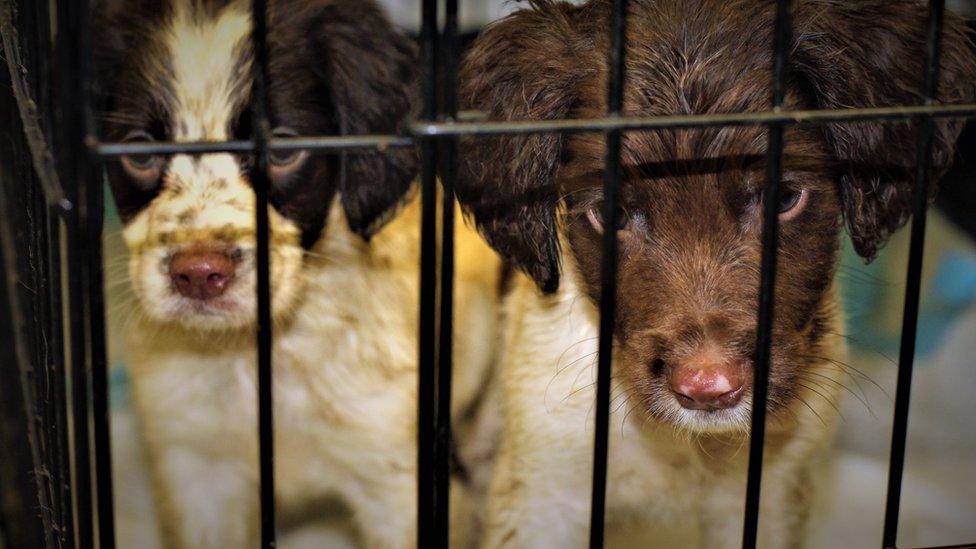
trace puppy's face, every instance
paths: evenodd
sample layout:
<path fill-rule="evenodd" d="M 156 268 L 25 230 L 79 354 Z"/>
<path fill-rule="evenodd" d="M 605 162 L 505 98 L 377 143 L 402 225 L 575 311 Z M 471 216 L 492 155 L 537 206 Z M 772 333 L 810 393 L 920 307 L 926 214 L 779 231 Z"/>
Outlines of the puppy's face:
<path fill-rule="evenodd" d="M 177 155 L 167 156 L 135 155 L 123 157 L 108 168 L 112 189 L 124 223 L 124 237 L 130 251 L 129 272 L 142 309 L 150 317 L 196 329 L 222 329 L 249 326 L 255 318 L 256 237 L 251 155 L 227 154 Z M 103 4 L 98 15 L 97 56 L 104 139 L 129 142 L 177 141 L 182 142 L 245 139 L 251 137 L 252 62 L 249 2 L 172 2 L 147 2 L 142 6 Z M 269 39 L 270 75 L 269 102 L 272 133 L 280 137 L 350 133 L 395 133 L 412 107 L 410 63 L 412 49 L 371 3 L 325 1 L 272 3 Z M 302 288 L 307 253 L 320 238 L 332 203 L 338 196 L 351 229 L 367 239 L 405 195 L 414 170 L 413 151 L 347 155 L 344 159 L 298 151 L 270 153 L 270 258 L 273 314 L 278 317 L 290 310 Z M 374 40 L 352 40 L 366 25 L 374 34 Z"/>
<path fill-rule="evenodd" d="M 603 231 L 615 230 L 619 244 L 616 338 L 618 365 L 635 400 L 649 417 L 694 431 L 717 432 L 748 430 L 754 369 L 767 134 L 761 126 L 627 132 L 623 137 L 621 199 L 617 225 L 604 227 L 602 197 L 606 137 L 596 134 L 492 137 L 463 147 L 458 195 L 492 245 L 550 292 L 559 286 L 561 243 L 569 248 L 584 294 L 599 304 Z M 909 214 L 916 125 L 907 123 L 879 124 L 858 123 L 823 127 L 790 127 L 786 129 L 779 211 L 780 233 L 768 407 L 773 415 L 796 404 L 804 388 L 819 385 L 813 367 L 827 354 L 820 344 L 833 325 L 829 289 L 835 267 L 841 219 L 846 219 L 856 249 L 868 259 Z M 744 0 L 736 2 L 666 2 L 635 5 L 630 9 L 624 111 L 630 116 L 767 111 L 770 103 L 773 3 Z M 603 116 L 605 112 L 609 1 L 594 1 L 580 7 L 547 4 L 512 16 L 487 30 L 470 50 L 461 75 L 466 105 L 500 119 L 548 119 Z M 787 107 L 792 110 L 918 104 L 924 34 L 924 10 L 912 1 L 842 3 L 810 0 L 797 2 Z M 944 42 L 942 101 L 957 102 L 973 97 L 974 61 L 959 21 L 949 16 Z M 936 175 L 948 164 L 959 121 L 939 122 L 934 158 Z"/>
<path fill-rule="evenodd" d="M 625 136 L 621 206 L 616 227 L 619 249 L 616 331 L 621 367 L 633 392 L 657 419 L 702 430 L 719 430 L 748 425 L 760 266 L 766 131 L 755 128 L 727 128 L 673 132 L 634 133 Z M 841 209 L 832 177 L 834 169 L 821 136 L 815 131 L 789 131 L 784 156 L 783 181 L 779 197 L 780 245 L 769 401 L 774 409 L 789 404 L 803 385 L 817 386 L 818 379 L 804 370 L 813 357 L 825 356 L 818 346 L 830 312 L 823 307 L 836 260 Z M 571 161 L 564 166 L 560 177 L 566 211 L 562 219 L 564 235 L 578 269 L 584 292 L 597 304 L 599 299 L 603 231 L 603 161 L 605 149 L 603 136 L 574 136 L 568 144 Z"/>

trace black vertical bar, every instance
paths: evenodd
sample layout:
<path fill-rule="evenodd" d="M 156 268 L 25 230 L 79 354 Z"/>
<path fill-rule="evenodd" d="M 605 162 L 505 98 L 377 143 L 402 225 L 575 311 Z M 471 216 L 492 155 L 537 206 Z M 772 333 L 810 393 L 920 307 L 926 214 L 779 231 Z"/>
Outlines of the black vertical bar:
<path fill-rule="evenodd" d="M 43 269 L 38 265 L 36 243 L 40 236 L 41 214 L 46 205 L 40 196 L 41 184 L 33 173 L 27 135 L 16 112 L 27 98 L 18 89 L 19 68 L 30 62 L 30 50 L 22 51 L 12 31 L 13 24 L 9 6 L 0 5 L 0 21 L 4 42 L 0 47 L 0 118 L 9 122 L 0 129 L 0 223 L 0 375 L 0 446 L 4 455 L 0 460 L 0 546 L 53 546 L 52 523 L 54 519 L 50 501 L 49 476 L 30 473 L 45 470 L 49 453 L 45 451 L 44 419 L 50 403 L 44 396 L 47 374 L 43 360 L 44 340 L 38 329 L 42 321 L 39 312 L 43 288 Z"/>
<path fill-rule="evenodd" d="M 27 221 L 19 226 L 32 238 L 25 257 L 29 260 L 31 280 L 29 286 L 37 297 L 32 303 L 29 314 L 34 320 L 32 329 L 35 396 L 30 397 L 38 410 L 28 425 L 38 425 L 37 445 L 30 445 L 40 453 L 35 457 L 36 468 L 47 469 L 48 475 L 34 475 L 46 498 L 39 502 L 43 517 L 49 517 L 46 536 L 48 546 L 61 546 L 74 543 L 71 530 L 69 445 L 65 410 L 68 399 L 65 390 L 62 326 L 60 259 L 60 211 L 48 205 L 60 203 L 63 197 L 55 174 L 49 170 L 35 178 L 20 176 L 28 185 L 24 186 Z M 0 7 L 0 16 L 8 69 L 17 73 L 3 75 L 11 78 L 10 101 L 16 100 L 25 117 L 22 121 L 28 144 L 8 149 L 15 156 L 30 149 L 33 156 L 49 149 L 29 143 L 44 138 L 42 133 L 35 133 L 27 128 L 34 125 L 37 132 L 51 129 L 51 121 L 43 116 L 51 114 L 51 92 L 57 88 L 50 82 L 50 63 L 54 60 L 52 52 L 50 6 L 47 2 L 39 2 L 13 12 L 13 6 Z M 29 66 L 31 71 L 22 73 L 14 67 Z M 13 103 L 3 104 L 10 107 L 9 115 L 13 115 Z M 35 166 L 44 161 L 39 157 L 34 159 Z M 30 157 L 23 162 L 30 166 Z"/>
<path fill-rule="evenodd" d="M 905 455 L 912 375 L 915 350 L 923 254 L 926 224 L 926 211 L 928 203 L 929 174 L 935 123 L 931 118 L 924 118 L 921 123 L 917 144 L 915 183 L 913 191 L 913 209 L 904 310 L 903 314 L 891 449 L 890 455 L 883 540 L 883 548 L 896 548 L 901 489 Z M 924 105 L 930 105 L 935 101 L 939 75 L 940 44 L 945 0 L 931 0 L 929 4 L 928 28 L 924 80 Z"/>
<path fill-rule="evenodd" d="M 276 547 L 274 485 L 272 355 L 272 340 L 268 202 L 269 188 L 268 159 L 268 145 L 270 130 L 267 107 L 267 87 L 269 83 L 267 37 L 267 0 L 252 0 L 252 41 L 254 52 L 252 109 L 255 165 L 252 175 L 252 182 L 255 194 L 257 281 L 256 287 L 257 307 L 257 340 L 259 467 L 260 489 L 260 535 L 262 548 Z"/>
<path fill-rule="evenodd" d="M 66 0 L 58 3 L 57 16 L 59 30 L 56 47 L 59 67 L 59 100 L 57 112 L 59 119 L 56 125 L 59 129 L 58 152 L 66 199 L 65 205 L 71 208 L 64 213 L 66 229 L 66 245 L 69 328 L 69 369 L 71 393 L 70 413 L 72 433 L 71 439 L 73 462 L 75 537 L 78 549 L 94 548 L 94 513 L 92 503 L 92 483 L 90 451 L 88 373 L 84 365 L 86 353 L 83 300 L 84 286 L 79 272 L 84 260 L 83 248 L 85 241 L 80 234 L 81 223 L 78 210 L 79 180 L 85 176 L 81 170 L 83 131 L 79 115 L 73 107 L 77 67 L 73 59 L 76 30 L 71 12 L 74 2 Z"/>
<path fill-rule="evenodd" d="M 763 219 L 761 281 L 759 297 L 755 369 L 751 424 L 751 431 L 743 541 L 743 548 L 751 549 L 756 546 L 759 513 L 767 401 L 771 334 L 774 317 L 774 300 L 778 239 L 778 198 L 782 164 L 783 124 L 770 124 L 769 129 L 769 143 L 767 153 L 766 182 L 763 201 Z M 779 112 L 784 102 L 786 67 L 792 33 L 790 0 L 778 0 L 774 27 L 773 110 Z"/>
<path fill-rule="evenodd" d="M 49 362 L 52 385 L 53 419 L 50 426 L 55 442 L 53 446 L 57 485 L 60 546 L 73 548 L 75 539 L 72 525 L 74 518 L 71 504 L 74 494 L 71 485 L 71 474 L 69 450 L 67 405 L 69 401 L 66 382 L 65 341 L 63 319 L 64 304 L 62 292 L 61 221 L 57 211 L 51 208 L 48 214 L 48 227 L 49 237 L 47 255 L 47 266 L 48 286 L 50 294 L 48 335 L 50 348 Z"/>
<path fill-rule="evenodd" d="M 87 314 L 91 376 L 98 528 L 99 549 L 114 549 L 115 543 L 109 393 L 109 375 L 106 354 L 102 239 L 104 218 L 103 173 L 100 158 L 92 152 L 88 144 L 97 141 L 94 116 L 91 100 L 91 72 L 90 5 L 88 0 L 78 2 L 82 7 L 81 18 L 78 22 L 80 32 L 77 52 L 80 76 L 80 94 L 77 98 L 81 107 L 84 132 L 84 152 L 88 167 L 86 182 L 86 214 L 85 233 L 88 240 L 86 296 L 88 300 Z"/>
<path fill-rule="evenodd" d="M 436 436 L 435 414 L 437 349 L 436 344 L 436 287 L 437 283 L 436 256 L 436 178 L 437 160 L 436 141 L 425 137 L 421 142 L 421 233 L 419 307 L 418 376 L 418 464 L 417 531 L 418 547 L 436 547 L 437 492 L 435 488 Z M 422 117 L 426 120 L 434 120 L 437 113 L 438 42 L 437 31 L 437 0 L 424 0 L 422 7 L 422 26 L 421 35 L 425 67 L 423 87 L 424 104 Z"/>
<path fill-rule="evenodd" d="M 440 157 L 443 192 L 442 206 L 441 269 L 439 281 L 438 356 L 436 366 L 435 457 L 435 508 L 434 525 L 435 547 L 449 547 L 449 503 L 451 436 L 451 414 L 453 339 L 453 288 L 454 266 L 454 189 L 457 173 L 457 138 L 446 138 L 441 140 Z M 458 108 L 458 0 L 445 0 L 445 22 L 442 45 L 440 49 L 442 73 L 440 80 L 443 86 L 441 96 L 441 118 L 445 120 L 455 120 Z"/>
<path fill-rule="evenodd" d="M 114 520 L 111 484 L 111 458 L 109 440 L 107 377 L 105 354 L 101 243 L 102 221 L 102 184 L 88 151 L 88 144 L 93 136 L 94 124 L 90 101 L 90 57 L 91 49 L 89 31 L 90 5 L 88 0 L 61 1 L 57 3 L 57 57 L 59 64 L 59 104 L 58 137 L 60 174 L 68 189 L 69 199 L 64 205 L 67 230 L 71 356 L 72 411 L 74 474 L 77 546 L 90 548 L 95 542 L 93 495 L 97 498 L 98 542 L 101 547 L 114 548 Z M 94 444 L 94 484 L 91 459 Z"/>
<path fill-rule="evenodd" d="M 607 145 L 604 186 L 603 238 L 602 249 L 600 317 L 596 395 L 596 415 L 591 500 L 590 547 L 596 549 L 603 548 L 604 536 L 609 436 L 609 410 L 616 298 L 618 243 L 616 229 L 621 176 L 620 155 L 622 136 L 620 130 L 607 131 Z M 608 116 L 620 116 L 623 104 L 625 60 L 626 0 L 614 0 L 611 15 L 611 47 L 609 59 Z"/>

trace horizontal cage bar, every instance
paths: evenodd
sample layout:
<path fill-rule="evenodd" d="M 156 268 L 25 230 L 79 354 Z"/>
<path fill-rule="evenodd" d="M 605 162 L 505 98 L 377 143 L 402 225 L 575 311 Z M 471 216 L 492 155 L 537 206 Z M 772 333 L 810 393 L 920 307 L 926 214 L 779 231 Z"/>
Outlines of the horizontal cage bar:
<path fill-rule="evenodd" d="M 383 150 L 389 148 L 414 146 L 420 138 L 445 136 L 468 136 L 557 132 L 561 133 L 620 130 L 627 131 L 702 127 L 782 124 L 819 124 L 864 121 L 891 121 L 927 118 L 976 118 L 976 102 L 967 104 L 827 110 L 663 116 L 659 117 L 609 117 L 565 120 L 486 122 L 433 122 L 417 121 L 407 126 L 414 137 L 387 135 L 336 136 L 306 136 L 270 139 L 267 146 L 270 151 L 308 150 L 315 151 L 369 149 Z M 162 154 L 247 153 L 254 151 L 254 143 L 250 140 L 241 140 L 218 142 L 151 142 L 147 143 L 103 142 L 88 138 L 89 147 L 100 157 L 115 157 L 129 155 Z"/>
<path fill-rule="evenodd" d="M 881 107 L 877 108 L 793 111 L 663 116 L 655 117 L 609 117 L 586 119 L 489 122 L 466 123 L 462 122 L 430 123 L 417 122 L 411 125 L 410 130 L 415 136 L 488 135 L 563 132 L 579 132 L 621 130 L 627 131 L 720 126 L 815 124 L 862 121 L 891 121 L 922 118 L 976 118 L 976 103 L 949 105 Z"/>
<path fill-rule="evenodd" d="M 92 149 L 101 157 L 113 157 L 129 155 L 165 154 L 241 153 L 251 153 L 256 149 L 253 140 L 181 142 L 109 142 L 101 143 L 90 139 Z M 387 148 L 408 147 L 414 145 L 414 140 L 409 137 L 378 135 L 363 135 L 359 136 L 308 136 L 284 138 L 270 138 L 267 147 L 269 151 L 316 150 L 333 150 L 376 149 L 381 151 Z"/>

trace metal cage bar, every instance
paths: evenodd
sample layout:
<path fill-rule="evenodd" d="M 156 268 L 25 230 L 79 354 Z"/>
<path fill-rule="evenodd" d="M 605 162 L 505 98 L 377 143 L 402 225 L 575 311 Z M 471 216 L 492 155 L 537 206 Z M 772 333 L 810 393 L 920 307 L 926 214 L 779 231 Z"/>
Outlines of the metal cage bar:
<path fill-rule="evenodd" d="M 763 219 L 760 285 L 756 340 L 750 440 L 743 534 L 743 549 L 755 549 L 757 539 L 763 459 L 772 324 L 774 317 L 774 302 L 778 241 L 778 196 L 781 176 L 784 126 L 778 122 L 768 125 L 769 139 L 767 153 L 766 182 L 763 197 Z M 789 0 L 777 0 L 774 30 L 774 58 L 772 92 L 773 112 L 781 111 L 784 102 L 788 51 L 792 33 L 791 10 L 793 3 Z"/>
<path fill-rule="evenodd" d="M 270 151 L 308 150 L 315 151 L 366 149 L 384 150 L 389 147 L 409 147 L 426 137 L 443 136 L 482 136 L 556 132 L 563 133 L 575 133 L 618 129 L 623 131 L 725 126 L 756 126 L 777 123 L 785 125 L 817 125 L 863 121 L 890 121 L 932 118 L 976 118 L 976 103 L 933 105 L 897 107 L 745 113 L 682 115 L 647 117 L 615 117 L 491 122 L 418 120 L 409 125 L 410 136 L 377 135 L 272 137 L 267 145 Z M 165 142 L 135 143 L 119 142 L 103 143 L 91 142 L 90 147 L 103 157 L 116 157 L 131 154 L 199 154 L 211 152 L 250 152 L 255 145 L 249 140 L 221 142 Z M 460 121 L 465 113 L 459 113 Z"/>
<path fill-rule="evenodd" d="M 942 105 L 811 110 L 803 111 L 770 111 L 754 113 L 700 114 L 642 117 L 615 117 L 544 120 L 442 123 L 430 123 L 416 122 L 410 128 L 415 135 L 454 135 L 481 136 L 556 132 L 571 133 L 614 130 L 632 130 L 670 129 L 727 126 L 756 126 L 777 123 L 789 125 L 840 123 L 860 121 L 890 121 L 920 118 L 976 118 L 976 103 Z"/>
<path fill-rule="evenodd" d="M 454 191 L 457 174 L 457 137 L 439 138 L 440 171 L 442 187 L 441 222 L 441 251 L 439 287 L 439 306 L 436 376 L 434 451 L 435 455 L 434 472 L 435 508 L 434 533 L 435 547 L 449 547 L 450 503 L 451 423 L 452 374 L 453 360 L 453 305 L 455 233 L 455 200 Z M 444 26 L 440 48 L 442 73 L 439 78 L 442 85 L 439 109 L 441 119 L 452 120 L 458 115 L 458 67 L 459 47 L 458 24 L 458 0 L 445 0 Z"/>
<path fill-rule="evenodd" d="M 860 121 L 889 121 L 922 118 L 976 118 L 976 103 L 944 105 L 796 111 L 770 111 L 754 113 L 702 114 L 643 117 L 609 117 L 586 119 L 536 120 L 484 122 L 432 123 L 417 122 L 410 126 L 414 135 L 454 135 L 481 136 L 556 132 L 573 133 L 610 130 L 614 129 L 631 130 L 669 129 L 726 126 L 754 126 L 778 123 L 789 125 L 840 123 Z"/>
<path fill-rule="evenodd" d="M 19 233 L 28 239 L 12 243 L 14 250 L 4 258 L 7 283 L 20 278 L 22 287 L 35 297 L 30 303 L 18 299 L 17 290 L 8 287 L 9 320 L 24 330 L 13 336 L 25 412 L 32 409 L 33 415 L 25 415 L 27 436 L 34 469 L 45 473 L 33 475 L 38 494 L 39 512 L 25 510 L 25 515 L 37 513 L 45 530 L 43 543 L 50 547 L 74 546 L 69 447 L 63 325 L 61 238 L 61 218 L 64 196 L 46 138 L 52 127 L 45 117 L 53 112 L 51 69 L 53 54 L 51 5 L 45 1 L 15 10 L 10 3 L 0 4 L 0 32 L 7 71 L 0 79 L 10 78 L 6 98 L 20 115 L 21 140 L 10 137 L 5 168 L 17 170 L 12 155 L 25 155 L 22 169 L 34 169 L 18 175 L 23 185 L 4 196 L 11 202 L 4 205 L 7 224 L 0 232 L 0 242 Z M 12 516 L 9 522 L 21 522 L 4 533 L 8 544 L 33 543 L 23 538 L 29 525 Z M 28 269 L 15 277 L 18 262 Z M 10 129 L 17 128 L 18 121 L 11 120 Z M 29 71 L 17 70 L 21 67 L 30 67 Z M 10 405 L 15 399 L 5 397 Z M 15 257 L 18 250 L 24 257 Z"/>
<path fill-rule="evenodd" d="M 607 130 L 603 202 L 603 212 L 604 228 L 602 242 L 600 311 L 595 408 L 595 422 L 589 544 L 592 549 L 603 548 L 604 540 L 609 437 L 609 424 L 617 282 L 618 240 L 615 229 L 618 215 L 618 204 L 621 181 L 621 148 L 622 134 L 619 129 Z M 611 43 L 607 89 L 608 117 L 619 117 L 622 111 L 624 88 L 627 0 L 613 0 L 611 16 Z"/>
<path fill-rule="evenodd" d="M 93 520 L 97 518 L 97 541 L 99 548 L 110 549 L 115 547 L 107 369 L 105 341 L 105 322 L 103 296 L 101 239 L 104 203 L 97 159 L 93 159 L 86 145 L 95 134 L 94 117 L 91 108 L 91 73 L 90 4 L 88 0 L 62 1 L 57 3 L 57 55 L 60 65 L 60 86 L 61 176 L 66 178 L 69 205 L 64 203 L 69 265 L 68 278 L 70 314 L 70 358 L 74 438 L 73 442 L 76 525 L 76 540 L 79 547 L 93 547 L 96 537 Z M 90 498 L 95 495 L 95 510 Z"/>
<path fill-rule="evenodd" d="M 267 0 L 252 0 L 251 6 L 252 26 L 252 43 L 254 51 L 252 110 L 255 165 L 251 179 L 255 194 L 257 331 L 257 380 L 260 504 L 260 538 L 262 548 L 270 549 L 276 546 L 275 518 L 272 350 L 273 346 L 272 331 L 270 275 L 270 232 L 268 211 L 270 182 L 268 158 L 268 142 L 271 132 L 269 120 L 267 93 L 269 78 L 268 70 L 267 19 L 268 15 Z"/>
<path fill-rule="evenodd" d="M 928 199 L 929 176 L 935 127 L 932 118 L 922 119 L 917 142 L 915 184 L 913 191 L 913 207 L 904 309 L 902 323 L 891 448 L 890 452 L 884 527 L 882 544 L 884 548 L 896 548 L 900 499 L 906 446 L 907 428 L 916 339 Z M 933 104 L 936 100 L 939 75 L 940 43 L 944 11 L 944 0 L 930 0 L 925 62 L 923 99 L 926 106 Z"/>
<path fill-rule="evenodd" d="M 99 143 L 93 147 L 100 156 L 113 157 L 124 155 L 155 154 L 194 154 L 223 152 L 238 153 L 249 153 L 254 151 L 255 145 L 252 140 L 231 140 L 233 141 L 164 142 Z M 268 139 L 267 146 L 269 151 L 320 150 L 383 149 L 395 147 L 412 147 L 415 141 L 408 137 L 376 135 L 333 136 L 272 137 Z"/>
<path fill-rule="evenodd" d="M 69 319 L 66 354 L 71 391 L 70 400 L 72 475 L 71 481 L 74 495 L 75 541 L 79 549 L 94 548 L 94 511 L 92 503 L 91 445 L 88 420 L 90 403 L 86 368 L 82 366 L 86 352 L 83 307 L 82 302 L 85 289 L 77 270 L 66 269 L 68 293 L 67 299 Z M 57 16 L 59 32 L 57 38 L 56 51 L 59 67 L 59 118 L 57 126 L 60 130 L 58 137 L 59 161 L 62 174 L 74 174 L 73 178 L 64 180 L 65 204 L 69 207 L 64 216 L 67 255 L 65 259 L 69 266 L 80 266 L 84 261 L 80 243 L 78 211 L 78 180 L 83 178 L 84 154 L 80 149 L 84 138 L 80 118 L 73 105 L 72 83 L 78 84 L 79 77 L 72 54 L 77 51 L 72 45 L 78 38 L 64 36 L 72 30 L 72 14 L 68 11 L 73 2 L 58 3 Z"/>
<path fill-rule="evenodd" d="M 101 160 L 83 149 L 85 166 L 84 173 L 84 206 L 78 209 L 83 212 L 83 234 L 87 241 L 88 253 L 85 266 L 88 352 L 92 404 L 99 549 L 111 549 L 115 548 L 115 526 L 112 469 L 108 362 L 107 355 L 105 325 L 102 237 L 104 221 L 104 191 Z M 97 133 L 91 95 L 92 83 L 91 24 L 90 4 L 89 0 L 79 0 L 79 9 L 84 10 L 78 24 L 80 31 L 77 54 L 79 58 L 80 90 L 79 102 L 86 144 Z"/>
<path fill-rule="evenodd" d="M 437 159 L 436 144 L 431 138 L 421 141 L 421 225 L 419 298 L 418 368 L 418 424 L 417 429 L 418 451 L 417 539 L 418 547 L 437 547 L 435 530 L 438 518 L 435 465 L 437 457 L 435 448 L 436 428 L 436 364 L 437 358 L 436 333 L 437 249 L 436 235 Z M 424 65 L 422 119 L 435 121 L 438 110 L 437 84 L 438 72 L 438 0 L 424 0 L 422 7 L 422 29 L 421 36 Z"/>
<path fill-rule="evenodd" d="M 422 41 L 425 63 L 423 118 L 410 126 L 408 136 L 379 135 L 271 137 L 267 108 L 267 0 L 252 0 L 255 92 L 251 102 L 255 120 L 252 139 L 213 143 L 98 143 L 88 95 L 90 88 L 89 0 L 57 1 L 59 79 L 58 140 L 67 201 L 57 203 L 66 225 L 70 325 L 66 361 L 70 364 L 75 538 L 78 548 L 96 546 L 107 548 L 114 547 L 114 535 L 101 260 L 102 187 L 98 169 L 101 160 L 122 155 L 233 152 L 254 153 L 258 164 L 252 176 L 256 195 L 258 336 L 258 421 L 261 488 L 261 546 L 275 546 L 273 455 L 271 296 L 270 288 L 267 155 L 272 150 L 373 150 L 420 145 L 422 166 L 418 406 L 418 546 L 446 546 L 448 535 L 450 405 L 454 211 L 453 188 L 457 174 L 457 137 L 552 132 L 606 131 L 607 150 L 604 198 L 604 226 L 615 227 L 621 173 L 620 156 L 622 134 L 627 131 L 719 126 L 766 125 L 769 129 L 755 383 L 743 547 L 754 547 L 757 539 L 770 339 L 773 316 L 778 219 L 776 211 L 784 128 L 789 125 L 920 119 L 908 277 L 899 364 L 883 545 L 895 548 L 917 319 L 934 119 L 976 117 L 976 103 L 940 106 L 936 101 L 939 47 L 945 0 L 930 0 L 923 106 L 782 112 L 787 51 L 791 36 L 790 0 L 777 0 L 774 45 L 773 109 L 769 112 L 648 117 L 621 117 L 625 57 L 626 0 L 613 0 L 607 117 L 590 119 L 504 122 L 462 121 L 457 112 L 457 1 L 447 0 L 444 34 L 438 35 L 438 0 L 422 2 Z M 604 231 L 603 249 L 590 546 L 602 548 L 606 491 L 609 406 L 616 285 L 617 241 L 612 231 Z M 439 166 L 443 184 L 441 258 L 438 277 L 437 184 Z M 57 242 L 60 226 L 52 215 L 50 242 Z M 57 313 L 61 302 L 54 298 L 46 307 Z M 52 252 L 51 270 L 60 266 Z"/>

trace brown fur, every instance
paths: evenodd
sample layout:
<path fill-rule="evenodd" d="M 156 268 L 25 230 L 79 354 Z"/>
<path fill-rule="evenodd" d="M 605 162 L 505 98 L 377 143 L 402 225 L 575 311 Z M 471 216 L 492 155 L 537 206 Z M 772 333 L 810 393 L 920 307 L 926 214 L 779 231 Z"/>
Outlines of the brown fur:
<path fill-rule="evenodd" d="M 626 133 L 623 142 L 622 216 L 640 222 L 621 236 L 617 335 L 628 356 L 626 362 L 646 371 L 656 359 L 677 360 L 709 339 L 738 354 L 752 356 L 761 234 L 761 203 L 767 134 L 762 127 L 726 127 Z M 787 402 L 805 355 L 817 354 L 815 323 L 828 313 L 822 306 L 836 260 L 840 217 L 845 218 L 857 250 L 868 259 L 909 214 L 918 123 L 856 123 L 786 129 L 783 188 L 810 192 L 810 204 L 798 219 L 782 224 L 773 359 L 772 404 Z M 557 208 L 566 207 L 565 233 L 591 300 L 599 297 L 600 236 L 587 220 L 587 210 L 601 208 L 605 139 L 600 133 L 536 134 L 485 138 L 464 148 L 458 196 L 494 248 L 534 278 L 545 291 L 554 291 L 559 282 Z M 631 116 L 747 112 L 769 110 L 774 2 L 749 0 L 732 2 L 644 0 L 630 3 L 624 112 Z M 493 26 L 479 38 L 463 65 L 461 92 L 467 108 L 485 110 L 492 119 L 598 118 L 606 112 L 609 2 L 596 0 L 581 6 L 544 1 Z M 914 105 L 921 101 L 926 9 L 916 2 L 807 0 L 796 3 L 786 109 L 801 109 Z M 973 97 L 975 68 L 961 20 L 947 14 L 942 48 L 940 100 L 954 103 Z M 960 120 L 938 120 L 932 170 L 936 178 L 950 162 Z M 652 392 L 655 376 L 635 375 L 645 391 Z"/>
<path fill-rule="evenodd" d="M 671 498 L 663 507 L 674 511 L 690 496 L 707 523 L 723 525 L 705 529 L 705 542 L 726 544 L 732 503 L 742 501 L 735 484 L 744 480 L 744 457 L 736 452 L 748 431 L 751 373 L 742 406 L 716 411 L 681 410 L 668 384 L 677 367 L 705 353 L 752 367 L 755 350 L 767 130 L 761 126 L 625 132 L 623 139 L 615 366 L 626 411 L 635 411 L 655 427 L 640 428 L 647 446 L 645 473 L 618 448 L 619 468 L 636 468 L 616 487 L 611 471 L 611 510 L 644 505 L 649 500 Z M 572 508 L 575 495 L 557 468 L 583 472 L 585 459 L 560 422 L 580 420 L 566 411 L 542 413 L 539 393 L 523 386 L 549 378 L 558 387 L 563 352 L 573 358 L 593 330 L 577 326 L 594 314 L 600 295 L 602 194 L 607 145 L 602 133 L 545 134 L 469 138 L 462 150 L 457 196 L 492 246 L 552 296 L 519 293 L 508 303 L 510 350 L 501 365 L 508 418 L 488 515 L 496 531 L 488 545 L 532 545 L 536 516 L 578 524 L 571 512 L 525 507 L 535 501 Z M 788 126 L 785 132 L 781 197 L 805 196 L 797 210 L 782 208 L 769 391 L 770 422 L 766 464 L 781 484 L 769 505 L 782 507 L 770 521 L 776 546 L 799 545 L 812 490 L 811 467 L 829 441 L 842 382 L 829 361 L 842 357 L 832 285 L 843 218 L 857 251 L 868 260 L 910 214 L 918 122 L 859 122 L 820 126 Z M 770 110 L 775 3 L 770 0 L 635 0 L 629 3 L 623 111 L 626 116 L 759 112 Z M 500 121 L 602 117 L 607 111 L 610 1 L 593 0 L 582 5 L 542 1 L 493 25 L 476 40 L 462 67 L 462 105 Z M 924 3 L 905 0 L 796 0 L 785 109 L 839 109 L 921 104 L 926 14 Z M 976 64 L 961 20 L 947 13 L 942 41 L 940 102 L 970 101 L 976 91 Z M 950 163 L 960 120 L 937 120 L 931 177 L 937 178 Z M 655 469 L 658 494 L 636 493 L 639 477 Z M 566 491 L 547 499 L 530 493 L 558 485 Z M 664 465 L 670 458 L 694 462 L 688 469 Z M 557 533 L 560 543 L 575 544 L 574 534 Z M 587 303 L 563 309 L 579 293 Z M 559 357 L 552 377 L 549 353 Z M 676 435 L 691 432 L 694 442 Z"/>
<path fill-rule="evenodd" d="M 272 128 L 285 125 L 301 135 L 401 134 L 405 122 L 418 106 L 415 67 L 416 49 L 412 41 L 397 32 L 375 3 L 337 0 L 279 0 L 271 2 L 269 27 L 270 115 Z M 132 128 L 145 129 L 157 140 L 175 140 L 183 132 L 173 118 L 172 68 L 159 63 L 161 43 L 155 37 L 156 27 L 172 13 L 172 2 L 102 0 L 96 13 L 96 63 L 102 138 L 119 142 Z M 383 152 L 358 152 L 341 155 L 315 155 L 299 172 L 272 182 L 271 202 L 279 212 L 296 223 L 303 231 L 302 243 L 307 249 L 317 241 L 333 197 L 339 194 L 350 228 L 367 239 L 389 219 L 408 193 L 416 168 L 416 153 L 411 149 L 399 149 Z M 126 221 L 146 206 L 162 190 L 159 178 L 135 186 L 116 164 L 111 164 L 110 179 L 120 212 Z M 249 107 L 251 74 L 246 70 L 252 58 L 250 42 L 239 43 L 237 82 L 234 94 L 239 114 L 226 137 L 246 139 L 252 134 Z M 248 6 L 237 0 L 188 0 L 201 20 L 212 19 L 229 5 Z M 248 168 L 254 163 L 244 158 L 241 163 Z"/>

